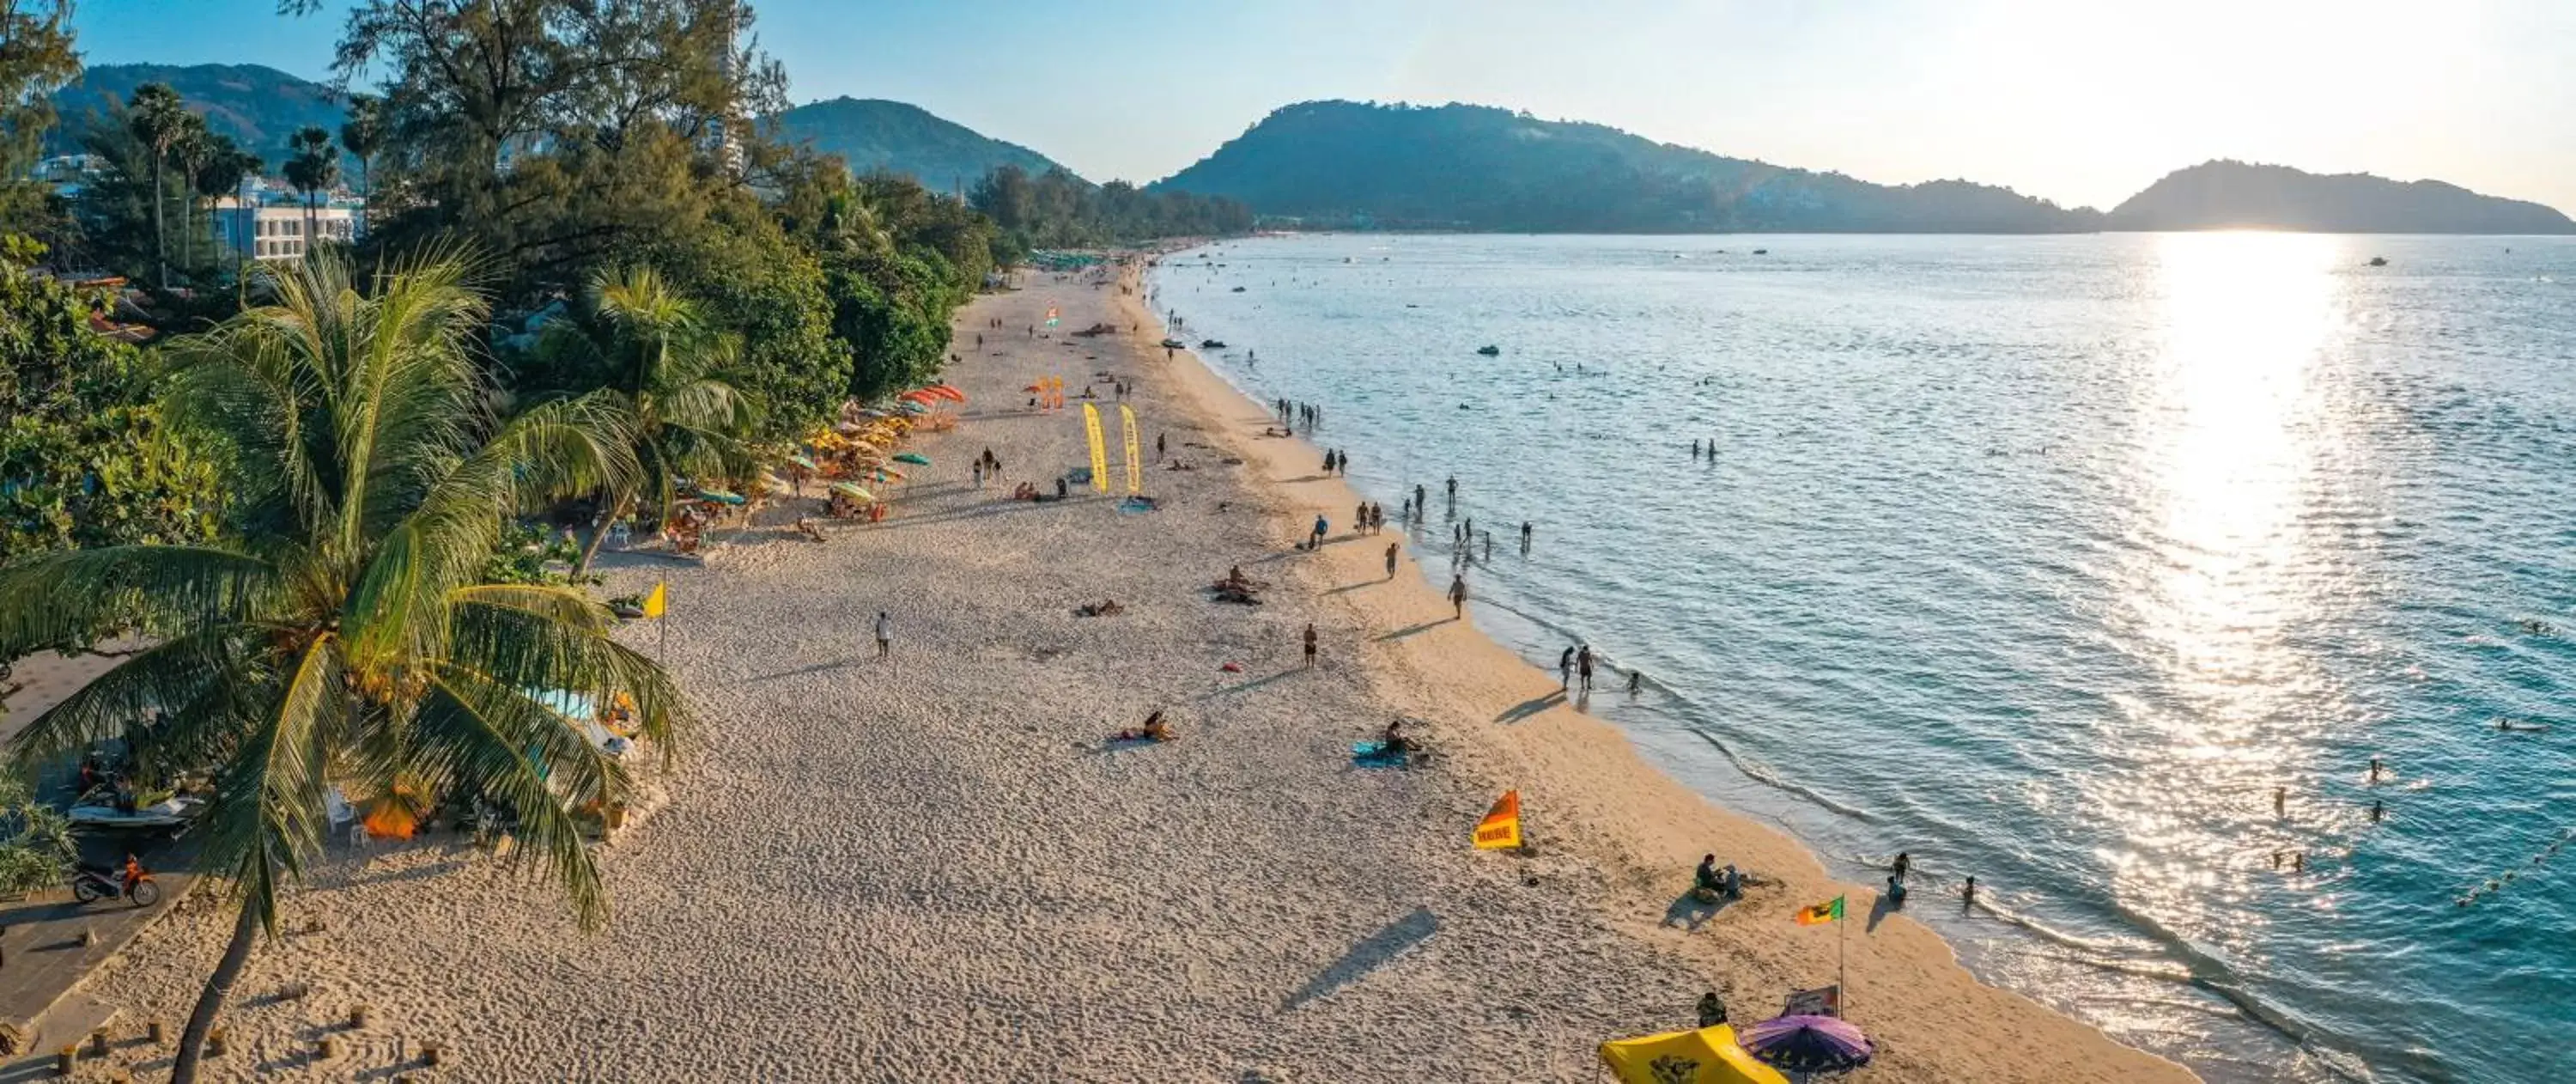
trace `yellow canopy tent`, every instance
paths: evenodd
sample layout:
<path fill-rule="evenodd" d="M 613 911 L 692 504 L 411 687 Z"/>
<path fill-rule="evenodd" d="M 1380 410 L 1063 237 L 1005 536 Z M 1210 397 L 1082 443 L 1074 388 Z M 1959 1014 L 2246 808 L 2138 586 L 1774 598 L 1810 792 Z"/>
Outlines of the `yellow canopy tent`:
<path fill-rule="evenodd" d="M 1782 1073 L 1753 1059 L 1736 1041 L 1731 1026 L 1721 1026 L 1604 1042 L 1599 1049 L 1599 1056 L 1622 1084 L 1788 1084 Z"/>

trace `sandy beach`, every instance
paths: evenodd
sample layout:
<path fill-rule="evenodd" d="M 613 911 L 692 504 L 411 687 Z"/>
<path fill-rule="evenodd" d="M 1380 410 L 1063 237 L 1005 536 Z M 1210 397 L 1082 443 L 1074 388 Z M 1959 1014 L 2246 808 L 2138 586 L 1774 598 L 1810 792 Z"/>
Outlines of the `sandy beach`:
<path fill-rule="evenodd" d="M 1722 990 L 1739 1023 L 1774 1015 L 1788 991 L 1834 982 L 1837 935 L 1847 938 L 1848 1014 L 1881 1042 L 1879 1062 L 1852 1080 L 1898 1082 L 2190 1081 L 2190 1073 L 1969 975 L 1933 931 L 1900 915 L 1873 916 L 1874 890 L 1835 883 L 1795 840 L 1715 807 L 1644 762 L 1623 735 L 1561 699 L 1555 681 L 1477 632 L 1410 564 L 1384 575 L 1385 535 L 1352 536 L 1353 492 L 1320 474 L 1320 446 L 1260 435 L 1270 417 L 1184 353 L 1167 360 L 1158 324 L 1122 286 L 1026 274 L 1025 289 L 981 299 L 961 313 L 951 381 L 970 395 L 959 429 L 914 442 L 926 456 L 883 524 L 833 527 L 820 545 L 785 528 L 794 507 L 710 539 L 704 563 L 609 554 L 607 595 L 671 584 L 668 630 L 629 626 L 628 641 L 663 653 L 705 718 L 648 815 L 599 853 L 615 913 L 605 931 L 581 933 L 554 889 L 442 832 L 407 845 L 335 846 L 290 901 L 285 938 L 263 942 L 224 1019 L 234 1050 L 208 1064 L 221 1079 L 604 1081 L 1579 1081 L 1596 1079 L 1600 1040 L 1688 1026 L 1701 991 Z M 1095 378 L 1117 460 L 1111 379 L 1127 382 L 1149 456 L 1159 435 L 1190 470 L 1148 469 L 1160 510 L 1133 514 L 1079 487 L 1061 504 L 1009 501 L 1009 489 L 1085 463 L 1081 410 L 1026 411 L 1023 385 L 1057 375 L 1075 397 Z M 200 905 L 148 931 L 86 991 L 123 1010 L 122 1029 L 183 1019 L 229 924 Z M 1424 719 L 1439 760 L 1423 771 L 1357 770 L 1348 750 L 1397 714 Z M 1470 850 L 1469 829 L 1504 788 L 1518 788 L 1537 848 L 1528 857 Z M 1710 851 L 1764 881 L 1715 913 L 1676 908 L 1694 862 Z M 1232 565 L 1273 585 L 1258 608 L 1217 603 L 1204 589 Z M 1180 740 L 1124 747 L 1103 740 L 1161 707 Z M 1850 898 L 1849 927 L 1799 927 L 1792 912 L 1840 893 Z M 987 447 L 1004 462 L 1000 482 L 974 487 L 967 465 Z M 1319 553 L 1291 550 L 1319 511 L 1334 535 Z M 878 659 L 869 626 L 883 610 L 895 627 L 890 658 Z M 1310 621 L 1320 633 L 1320 663 L 1301 666 L 1298 635 Z M 168 1061 L 139 1047 L 115 1060 L 153 1072 Z M 335 1028 L 361 1002 L 374 1012 L 363 1032 Z M 1123 331 L 1086 340 L 1062 334 L 1098 320 Z M 425 1041 L 445 1048 L 437 1069 L 413 1060 Z M 341 1039 L 336 1060 L 309 1055 L 324 1034 Z M 1106 600 L 1124 612 L 1081 618 L 1075 607 Z M 1032 337 L 1052 306 L 1063 330 Z"/>

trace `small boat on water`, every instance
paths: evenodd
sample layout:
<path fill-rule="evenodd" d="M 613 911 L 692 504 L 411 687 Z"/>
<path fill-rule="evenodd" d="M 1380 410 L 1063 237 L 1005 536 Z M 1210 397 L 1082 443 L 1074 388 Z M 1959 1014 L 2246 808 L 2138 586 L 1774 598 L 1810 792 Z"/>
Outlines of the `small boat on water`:
<path fill-rule="evenodd" d="M 1238 293 L 1246 292 L 1246 288 L 1242 286 L 1236 286 L 1231 289 L 1231 292 Z"/>
<path fill-rule="evenodd" d="M 1498 346 L 1492 345 L 1487 345 L 1479 348 L 1476 352 L 1480 355 L 1490 357 L 1498 356 L 1501 352 Z"/>
<path fill-rule="evenodd" d="M 1768 251 L 1767 248 L 1757 248 L 1751 251 L 1753 255 L 1767 255 Z"/>
<path fill-rule="evenodd" d="M 1225 349 L 1228 345 L 1222 341 L 1211 338 L 1202 340 L 1199 344 L 1200 349 Z"/>
<path fill-rule="evenodd" d="M 2388 262 L 2384 257 L 2374 255 L 2367 263 L 2368 266 L 2375 267 L 2382 267 L 2386 266 Z"/>

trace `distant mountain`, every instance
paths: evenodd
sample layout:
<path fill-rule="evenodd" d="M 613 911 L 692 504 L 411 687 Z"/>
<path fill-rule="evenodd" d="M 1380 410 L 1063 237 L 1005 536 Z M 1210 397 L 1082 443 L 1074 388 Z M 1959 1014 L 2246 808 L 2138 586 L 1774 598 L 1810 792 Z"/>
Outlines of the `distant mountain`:
<path fill-rule="evenodd" d="M 1014 164 L 1035 177 L 1061 166 L 1026 147 L 993 139 L 903 102 L 842 97 L 789 109 L 767 121 L 783 142 L 809 144 L 819 151 L 840 155 L 854 172 L 886 171 L 909 175 L 929 189 L 946 192 L 962 184 L 969 187 L 997 167 Z"/>
<path fill-rule="evenodd" d="M 2247 227 L 2320 232 L 2471 234 L 2576 234 L 2576 222 L 2558 211 L 2536 203 L 2486 196 L 2439 181 L 2400 182 L 2366 174 L 2316 175 L 2288 167 L 2219 160 L 2172 172 L 2109 212 L 2108 228 L 2124 230 L 2187 230 Z"/>
<path fill-rule="evenodd" d="M 78 80 L 53 97 L 61 121 L 47 139 L 52 154 L 76 150 L 85 115 L 106 115 L 111 95 L 118 102 L 130 101 L 137 85 L 156 82 L 169 84 L 193 108 L 206 116 L 210 130 L 229 137 L 276 169 L 286 156 L 287 139 L 302 126 L 318 125 L 336 135 L 345 118 L 344 98 L 330 87 L 259 65 L 193 65 L 122 64 L 89 66 Z"/>
<path fill-rule="evenodd" d="M 1542 232 L 2060 232 L 2099 229 L 2100 215 L 1964 180 L 1893 186 L 1728 157 L 1650 140 L 1597 124 L 1546 121 L 1496 108 L 1456 104 L 1434 107 L 1319 101 L 1286 106 L 1157 187 L 1232 197 L 1263 214 L 1323 225 Z"/>

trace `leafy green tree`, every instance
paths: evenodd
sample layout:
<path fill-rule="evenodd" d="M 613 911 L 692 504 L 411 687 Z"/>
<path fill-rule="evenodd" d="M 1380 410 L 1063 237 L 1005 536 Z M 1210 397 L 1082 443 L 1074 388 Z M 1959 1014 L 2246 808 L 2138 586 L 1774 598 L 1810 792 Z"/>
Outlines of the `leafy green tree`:
<path fill-rule="evenodd" d="M 675 477 L 718 478 L 745 474 L 750 466 L 747 443 L 759 419 L 758 406 L 726 380 L 740 356 L 738 339 L 711 326 L 692 303 L 649 265 L 603 270 L 592 281 L 581 318 L 549 321 L 535 348 L 546 370 L 569 388 L 600 388 L 599 399 L 622 410 L 635 441 L 633 452 L 641 470 L 633 485 L 607 493 L 606 517 L 582 552 L 577 568 L 587 568 L 608 525 L 621 521 L 641 500 L 648 501 L 657 523 L 669 521 L 676 508 Z"/>
<path fill-rule="evenodd" d="M 361 195 L 371 195 L 371 171 L 374 158 L 384 149 L 387 137 L 384 100 L 381 96 L 366 94 L 351 94 L 348 103 L 348 120 L 340 127 L 339 136 L 342 145 L 358 163 Z"/>
<path fill-rule="evenodd" d="M 496 798 L 515 815 L 522 851 L 564 886 L 585 926 L 604 920 L 607 904 L 573 811 L 590 800 L 616 801 L 629 787 L 624 771 L 542 698 L 552 689 L 595 698 L 633 697 L 642 729 L 668 749 L 688 710 L 656 664 L 613 642 L 609 612 L 574 588 L 479 583 L 502 532 L 502 512 L 632 476 L 631 443 L 614 409 L 588 399 L 556 400 L 497 423 L 472 345 L 488 314 L 455 261 L 397 262 L 375 277 L 376 294 L 360 293 L 341 254 L 327 251 L 274 282 L 276 301 L 169 347 L 179 362 L 168 406 L 224 443 L 239 533 L 221 546 L 112 546 L 39 556 L 0 568 L 0 658 L 117 631 L 139 631 L 158 641 L 27 724 L 8 749 L 28 769 L 105 739 L 124 739 L 147 761 L 212 764 L 217 790 L 199 832 L 205 869 L 229 882 L 238 914 L 231 938 L 186 1023 L 171 1079 L 188 1084 L 198 1076 L 205 1037 L 263 929 L 274 935 L 280 894 L 322 844 L 328 786 L 343 779 L 386 793 L 400 784 Z"/>
<path fill-rule="evenodd" d="M 218 478 L 204 450 L 174 434 L 151 397 L 159 367 L 132 346 L 96 334 L 87 323 L 96 300 L 56 281 L 32 276 L 23 268 L 36 254 L 21 240 L 0 258 L 0 561 L 74 547 L 199 541 L 214 534 L 223 503 Z"/>
<path fill-rule="evenodd" d="M 197 183 L 200 173 L 210 164 L 215 150 L 214 137 L 201 116 L 192 112 L 183 114 L 185 119 L 171 149 L 171 158 L 179 168 L 179 191 L 182 213 L 180 266 L 193 275 L 197 265 L 194 260 L 195 216 L 201 196 Z"/>
<path fill-rule="evenodd" d="M 302 195 L 304 212 L 303 226 L 304 250 L 308 255 L 319 250 L 319 240 L 316 235 L 315 196 L 332 188 L 340 179 L 339 152 L 332 142 L 330 132 L 317 126 L 308 126 L 298 130 L 289 140 L 288 155 L 283 168 L 284 177 Z"/>
<path fill-rule="evenodd" d="M 70 23 L 71 0 L 10 0 L 0 4 L 0 233 L 32 233 L 44 223 L 47 192 L 43 185 L 26 179 L 42 152 L 42 138 L 56 120 L 51 94 L 80 75 L 80 63 Z"/>
<path fill-rule="evenodd" d="M 655 266 L 676 292 L 690 299 L 702 321 L 740 336 L 740 360 L 728 367 L 729 382 L 762 407 L 755 439 L 767 442 L 801 439 L 834 417 L 848 386 L 851 360 L 848 346 L 834 337 L 824 269 L 814 252 L 790 239 L 772 219 L 756 207 L 729 208 L 706 228 L 665 236 L 632 248 L 627 261 Z"/>
<path fill-rule="evenodd" d="M 262 159 L 240 148 L 229 136 L 217 135 L 212 138 L 210 151 L 204 164 L 194 176 L 196 195 L 210 204 L 228 197 L 239 199 L 243 182 L 262 168 Z M 235 281 L 238 286 L 244 284 L 250 247 L 255 244 L 255 231 L 245 223 L 243 236 L 235 239 Z M 245 201 L 243 208 L 246 215 L 250 212 Z"/>
<path fill-rule="evenodd" d="M 167 237 L 165 218 L 168 188 L 163 177 L 174 145 L 186 134 L 191 116 L 179 95 L 166 84 L 148 83 L 138 86 L 125 116 L 131 133 L 149 155 L 156 283 L 165 290 L 168 286 Z"/>
<path fill-rule="evenodd" d="M 35 799 L 27 782 L 17 775 L 0 776 L 0 893 L 22 894 L 60 886 L 78 858 L 68 819 L 49 805 Z"/>

